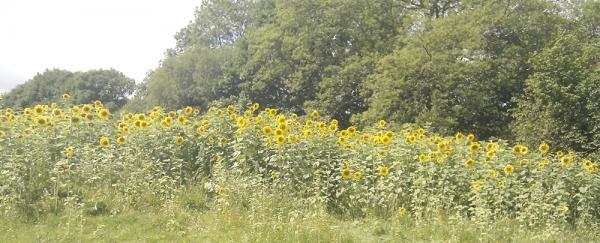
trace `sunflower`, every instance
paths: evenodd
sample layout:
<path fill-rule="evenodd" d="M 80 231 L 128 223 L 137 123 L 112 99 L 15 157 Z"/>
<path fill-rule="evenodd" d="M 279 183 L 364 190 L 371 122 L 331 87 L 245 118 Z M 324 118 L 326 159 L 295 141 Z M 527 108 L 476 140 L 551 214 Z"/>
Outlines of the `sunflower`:
<path fill-rule="evenodd" d="M 340 172 L 342 177 L 344 180 L 348 180 L 351 179 L 351 170 L 349 168 L 345 168 Z"/>
<path fill-rule="evenodd" d="M 381 120 L 378 122 L 378 126 L 381 128 L 385 128 L 386 124 L 386 121 L 385 120 Z"/>
<path fill-rule="evenodd" d="M 359 171 L 357 171 L 353 173 L 353 179 L 357 181 L 361 179 L 362 175 L 363 174 Z"/>
<path fill-rule="evenodd" d="M 194 111 L 194 109 L 192 107 L 188 106 L 184 109 L 184 113 L 189 116 L 190 115 L 192 115 Z"/>
<path fill-rule="evenodd" d="M 543 143 L 539 145 L 538 150 L 543 154 L 548 152 L 549 150 L 549 145 L 545 143 Z"/>
<path fill-rule="evenodd" d="M 354 135 L 357 131 L 356 127 L 352 126 L 349 126 L 347 130 L 350 135 Z"/>
<path fill-rule="evenodd" d="M 474 141 L 475 137 L 475 135 L 471 133 L 470 132 L 467 136 L 467 140 L 472 141 Z"/>
<path fill-rule="evenodd" d="M 588 165 L 587 168 L 588 172 L 591 173 L 596 173 L 598 170 L 598 165 L 591 163 L 593 164 Z"/>
<path fill-rule="evenodd" d="M 74 153 L 74 148 L 72 147 L 67 147 L 65 150 L 66 155 L 68 156 L 72 156 Z"/>
<path fill-rule="evenodd" d="M 274 133 L 276 136 L 282 136 L 284 133 L 284 131 L 280 129 L 276 129 Z"/>
<path fill-rule="evenodd" d="M 103 108 L 98 111 L 98 117 L 100 117 L 102 119 L 108 119 L 110 115 L 110 113 L 108 109 Z"/>
<path fill-rule="evenodd" d="M 481 149 L 481 145 L 480 144 L 476 142 L 472 142 L 469 147 L 469 149 L 471 152 L 475 152 Z"/>
<path fill-rule="evenodd" d="M 48 125 L 50 121 L 48 117 L 43 116 L 39 116 L 37 117 L 36 117 L 35 121 L 37 125 L 42 126 Z"/>
<path fill-rule="evenodd" d="M 277 127 L 278 129 L 283 131 L 287 131 L 289 130 L 289 126 L 284 122 L 283 123 L 279 123 Z"/>
<path fill-rule="evenodd" d="M 71 96 L 69 95 L 71 94 L 65 93 L 62 95 L 62 99 L 66 101 L 67 100 L 69 100 Z"/>
<path fill-rule="evenodd" d="M 279 144 L 284 144 L 286 141 L 286 137 L 284 136 L 278 135 L 280 136 L 276 136 L 276 143 Z"/>
<path fill-rule="evenodd" d="M 380 175 L 385 177 L 386 176 L 388 175 L 389 171 L 388 167 L 386 166 L 380 166 L 378 170 L 378 171 Z"/>
<path fill-rule="evenodd" d="M 412 144 L 416 141 L 416 137 L 415 135 L 411 135 L 406 138 L 406 143 L 411 144 Z"/>
<path fill-rule="evenodd" d="M 86 113 L 90 113 L 92 110 L 92 106 L 88 104 L 87 104 L 83 106 L 81 110 L 82 110 L 82 112 Z"/>
<path fill-rule="evenodd" d="M 102 102 L 97 100 L 97 101 L 94 102 L 94 106 L 97 108 L 99 108 L 103 107 L 103 106 Z"/>
<path fill-rule="evenodd" d="M 75 115 L 70 118 L 70 122 L 73 124 L 79 124 L 77 123 L 81 122 L 81 118 L 79 116 Z"/>
<path fill-rule="evenodd" d="M 331 123 L 329 126 L 329 130 L 333 131 L 337 131 L 338 129 L 338 125 L 334 123 Z"/>
<path fill-rule="evenodd" d="M 573 160 L 571 156 L 563 156 L 560 161 L 561 165 L 565 166 L 569 166 L 571 164 L 572 160 Z"/>
<path fill-rule="evenodd" d="M 178 136 L 175 140 L 175 144 L 179 145 L 183 144 L 184 140 L 185 139 L 181 136 Z"/>
<path fill-rule="evenodd" d="M 311 116 L 313 119 L 317 119 L 319 116 L 319 112 L 315 110 L 311 112 Z"/>
<path fill-rule="evenodd" d="M 60 116 L 62 113 L 63 112 L 59 109 L 53 109 L 52 112 L 53 115 L 56 116 Z"/>
<path fill-rule="evenodd" d="M 495 178 L 499 176 L 499 173 L 495 170 L 490 170 L 489 172 L 489 176 L 493 178 Z"/>
<path fill-rule="evenodd" d="M 303 135 L 306 137 L 312 137 L 313 135 L 313 131 L 309 129 L 307 129 L 303 131 Z"/>
<path fill-rule="evenodd" d="M 108 138 L 104 136 L 103 135 L 100 139 L 100 144 L 102 147 L 106 147 L 110 145 L 110 141 L 109 138 Z"/>
<path fill-rule="evenodd" d="M 509 164 L 505 166 L 503 170 L 504 173 L 508 175 L 509 174 L 513 172 L 514 171 L 514 167 L 510 164 Z"/>
<path fill-rule="evenodd" d="M 269 126 L 264 126 L 262 129 L 263 134 L 266 135 L 270 135 L 273 131 L 271 127 Z"/>
<path fill-rule="evenodd" d="M 121 144 L 121 145 L 125 144 L 126 140 L 126 138 L 122 136 L 121 136 L 116 139 L 117 143 Z"/>
<path fill-rule="evenodd" d="M 400 207 L 398 210 L 398 214 L 401 216 L 406 215 L 407 211 L 407 209 L 403 207 Z"/>
<path fill-rule="evenodd" d="M 238 127 L 241 128 L 243 128 L 247 126 L 248 122 L 244 117 L 240 117 L 236 120 L 238 121 L 236 122 Z"/>
<path fill-rule="evenodd" d="M 465 161 L 465 165 L 468 167 L 471 167 L 475 165 L 475 160 L 473 158 L 469 158 Z"/>
<path fill-rule="evenodd" d="M 391 137 L 386 136 L 382 136 L 380 139 L 380 142 L 385 145 L 391 144 L 390 143 L 392 139 L 391 138 Z"/>
<path fill-rule="evenodd" d="M 421 161 L 427 161 L 429 159 L 428 156 L 425 155 L 425 154 L 421 154 L 418 156 L 418 160 Z"/>
<path fill-rule="evenodd" d="M 513 153 L 517 154 L 524 155 L 528 153 L 528 147 L 527 147 L 523 145 L 515 145 L 512 149 Z"/>

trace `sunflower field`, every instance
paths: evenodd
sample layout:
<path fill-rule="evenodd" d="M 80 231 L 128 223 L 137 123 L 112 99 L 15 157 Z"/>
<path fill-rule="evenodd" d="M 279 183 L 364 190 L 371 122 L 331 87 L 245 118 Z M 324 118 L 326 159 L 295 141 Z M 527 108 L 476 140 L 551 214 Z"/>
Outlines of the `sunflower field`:
<path fill-rule="evenodd" d="M 61 102 L 18 110 L 6 108 L 0 110 L 0 216 L 35 221 L 51 215 L 67 213 L 80 216 L 117 215 L 125 212 L 158 209 L 168 218 L 176 219 L 177 207 L 204 208 L 225 212 L 231 202 L 240 202 L 249 210 L 273 210 L 288 217 L 302 217 L 293 209 L 331 214 L 353 219 L 368 217 L 405 219 L 419 223 L 439 214 L 453 220 L 466 220 L 480 226 L 509 219 L 523 226 L 551 228 L 566 225 L 574 227 L 596 227 L 600 218 L 600 175 L 597 164 L 565 148 L 553 148 L 544 143 L 534 148 L 502 141 L 478 141 L 475 134 L 457 132 L 454 136 L 442 136 L 412 125 L 392 126 L 384 120 L 360 130 L 352 126 L 341 130 L 336 120 L 321 116 L 317 110 L 301 116 L 269 108 L 261 109 L 259 105 L 211 107 L 203 111 L 189 106 L 177 111 L 166 111 L 158 106 L 146 113 L 129 113 L 113 114 L 98 101 L 92 104 L 71 104 L 67 93 Z M 286 210 L 260 209 L 267 197 L 271 204 L 281 201 L 293 206 Z M 178 222 L 171 219 L 165 227 L 177 228 Z M 190 196 L 201 193 L 203 202 L 199 203 Z"/>

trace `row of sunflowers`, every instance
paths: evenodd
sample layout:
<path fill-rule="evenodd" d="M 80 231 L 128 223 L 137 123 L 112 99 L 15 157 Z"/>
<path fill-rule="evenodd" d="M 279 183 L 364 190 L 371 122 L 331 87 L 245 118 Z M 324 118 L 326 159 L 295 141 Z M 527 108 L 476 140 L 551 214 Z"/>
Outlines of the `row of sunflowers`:
<path fill-rule="evenodd" d="M 185 188 L 200 187 L 215 198 L 235 192 L 235 180 L 250 186 L 268 187 L 292 195 L 308 205 L 319 205 L 332 212 L 353 216 L 371 214 L 408 217 L 419 219 L 441 213 L 451 216 L 485 222 L 511 218 L 530 225 L 553 224 L 558 222 L 585 223 L 597 221 L 600 216 L 600 180 L 597 164 L 567 149 L 551 148 L 551 141 L 532 148 L 521 144 L 509 145 L 507 141 L 478 141 L 475 134 L 456 133 L 452 136 L 442 136 L 413 125 L 392 126 L 383 120 L 361 130 L 353 126 L 342 129 L 336 120 L 322 117 L 317 110 L 301 116 L 269 108 L 261 110 L 259 104 L 208 108 L 205 112 L 193 107 L 168 112 L 157 106 L 149 112 L 112 114 L 99 100 L 91 104 L 73 105 L 65 93 L 62 102 L 16 110 L 9 108 L 0 109 L 0 208 L 7 214 L 32 213 L 37 215 L 62 210 L 68 207 L 85 208 L 100 201 L 111 206 L 110 213 L 154 203 L 159 204 L 176 199 Z"/>

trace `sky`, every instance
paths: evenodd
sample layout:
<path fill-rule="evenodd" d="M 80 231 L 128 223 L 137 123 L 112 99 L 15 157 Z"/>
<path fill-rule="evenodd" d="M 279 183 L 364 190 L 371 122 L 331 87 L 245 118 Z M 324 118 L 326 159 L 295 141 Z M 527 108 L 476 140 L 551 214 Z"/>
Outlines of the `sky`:
<path fill-rule="evenodd" d="M 167 48 L 175 47 L 175 40 L 173 36 L 193 19 L 195 7 L 199 6 L 202 0 L 18 0 L 0 0 L 0 93 L 8 91 L 15 86 L 28 80 L 47 69 L 58 68 L 73 71 L 86 71 L 92 69 L 106 69 L 113 68 L 141 83 L 148 71 L 157 67 Z"/>

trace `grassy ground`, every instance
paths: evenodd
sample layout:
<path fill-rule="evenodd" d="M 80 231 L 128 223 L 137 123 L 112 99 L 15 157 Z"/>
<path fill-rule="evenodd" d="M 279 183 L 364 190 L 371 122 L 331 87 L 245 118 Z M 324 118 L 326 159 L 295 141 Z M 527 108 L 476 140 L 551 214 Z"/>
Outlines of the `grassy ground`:
<path fill-rule="evenodd" d="M 490 242 L 588 242 L 599 241 L 589 232 L 581 232 L 573 230 L 555 229 L 523 229 L 513 222 L 500 223 L 486 227 L 476 227 L 471 223 L 450 223 L 444 220 L 440 220 L 417 224 L 411 218 L 407 217 L 385 220 L 368 218 L 359 221 L 345 220 L 325 215 L 315 216 L 305 219 L 290 217 L 279 217 L 275 215 L 258 215 L 240 210 L 222 212 L 212 211 L 190 212 L 172 217 L 168 217 L 159 212 L 149 213 L 122 213 L 115 216 L 76 216 L 72 215 L 50 216 L 36 223 L 26 223 L 18 220 L 7 218 L 0 219 L 0 242 L 411 242 L 424 241 L 469 242 L 483 241 Z"/>

